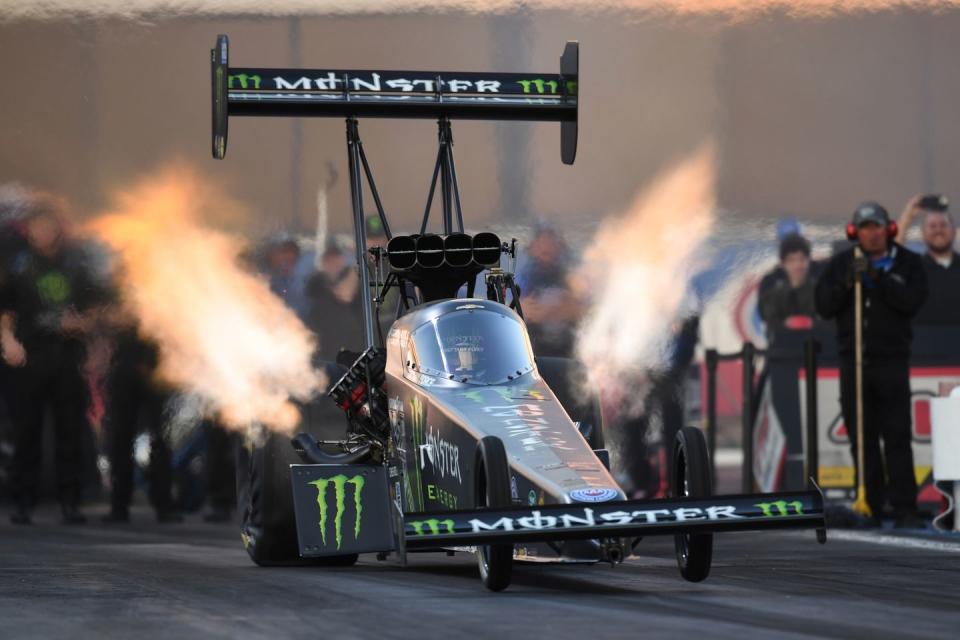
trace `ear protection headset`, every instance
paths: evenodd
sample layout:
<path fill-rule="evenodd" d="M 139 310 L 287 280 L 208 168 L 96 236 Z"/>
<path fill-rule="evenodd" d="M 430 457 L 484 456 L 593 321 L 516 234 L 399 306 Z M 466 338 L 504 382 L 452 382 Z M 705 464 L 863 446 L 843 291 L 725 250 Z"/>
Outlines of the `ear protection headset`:
<path fill-rule="evenodd" d="M 887 238 L 891 240 L 897 236 L 898 232 L 898 227 L 897 223 L 893 221 L 890 221 L 886 224 Z M 857 226 L 851 222 L 846 224 L 846 235 L 847 239 L 853 241 L 857 239 Z"/>
<path fill-rule="evenodd" d="M 857 231 L 860 224 L 865 221 L 870 220 L 878 213 L 886 220 L 885 224 L 887 239 L 892 241 L 897 235 L 899 230 L 897 223 L 889 219 L 887 211 L 881 206 L 875 203 L 864 203 L 854 214 L 852 221 L 846 225 L 846 235 L 847 239 L 853 241 L 857 239 Z"/>

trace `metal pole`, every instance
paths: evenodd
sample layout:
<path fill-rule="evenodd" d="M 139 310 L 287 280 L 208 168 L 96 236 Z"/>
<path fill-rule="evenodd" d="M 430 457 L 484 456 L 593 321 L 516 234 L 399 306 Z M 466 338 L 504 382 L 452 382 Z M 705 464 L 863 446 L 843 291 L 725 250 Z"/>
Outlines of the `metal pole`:
<path fill-rule="evenodd" d="M 817 383 L 818 355 L 820 348 L 819 342 L 812 337 L 808 337 L 804 345 L 805 380 L 806 386 L 806 427 L 807 431 L 806 444 L 806 477 L 809 483 L 819 483 L 819 437 Z"/>
<path fill-rule="evenodd" d="M 359 155 L 365 175 L 377 208 L 379 218 L 383 227 L 385 236 L 388 240 L 392 239 L 392 235 L 378 191 L 361 142 L 358 137 L 356 143 L 359 151 Z"/>
<path fill-rule="evenodd" d="M 705 360 L 707 375 L 706 426 L 708 450 L 711 469 L 712 485 L 716 485 L 716 464 L 715 460 L 717 427 L 717 382 L 716 378 L 718 365 L 718 352 L 714 349 L 708 349 L 705 354 Z"/>
<path fill-rule="evenodd" d="M 351 117 L 346 119 L 347 150 L 356 247 L 356 262 L 360 278 L 360 296 L 362 307 L 365 344 L 367 349 L 374 347 L 374 322 L 372 306 L 370 296 L 370 286 L 369 269 L 366 257 L 366 241 L 365 224 L 362 199 L 362 182 L 359 152 L 359 137 L 357 120 Z"/>
<path fill-rule="evenodd" d="M 742 446 L 743 452 L 742 475 L 742 493 L 753 493 L 753 441 L 752 437 L 753 431 L 753 389 L 755 346 L 750 341 L 744 343 L 741 355 L 742 359 Z"/>
<path fill-rule="evenodd" d="M 441 174 L 441 192 L 444 234 L 449 235 L 452 231 L 452 214 L 450 177 L 448 152 L 450 124 L 448 119 L 444 118 L 438 119 L 440 150 Z"/>

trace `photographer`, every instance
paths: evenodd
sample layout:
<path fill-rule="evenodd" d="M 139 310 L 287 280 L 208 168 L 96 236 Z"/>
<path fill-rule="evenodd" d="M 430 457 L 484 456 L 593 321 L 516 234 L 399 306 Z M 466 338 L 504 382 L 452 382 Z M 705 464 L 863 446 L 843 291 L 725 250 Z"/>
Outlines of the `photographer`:
<path fill-rule="evenodd" d="M 855 461 L 857 457 L 857 415 L 856 348 L 862 348 L 862 381 L 864 480 L 867 500 L 874 518 L 878 523 L 887 497 L 892 504 L 898 527 L 923 526 L 916 512 L 917 489 L 911 444 L 911 394 L 909 376 L 909 360 L 912 337 L 912 319 L 927 297 L 927 281 L 920 257 L 895 242 L 896 229 L 883 206 L 868 201 L 857 209 L 847 230 L 848 237 L 856 242 L 863 255 L 855 255 L 854 248 L 836 254 L 829 262 L 816 287 L 816 308 L 821 317 L 836 319 L 840 367 L 841 406 Z M 855 283 L 858 278 L 862 287 L 862 345 L 857 345 L 855 335 Z"/>
<path fill-rule="evenodd" d="M 944 195 L 918 195 L 908 202 L 901 217 L 898 241 L 902 242 L 908 228 L 917 216 L 922 215 L 922 236 L 926 251 L 921 259 L 928 279 L 930 295 L 918 314 L 916 320 L 917 325 L 944 326 L 960 328 L 960 257 L 954 249 L 956 228 L 948 207 L 950 202 Z"/>

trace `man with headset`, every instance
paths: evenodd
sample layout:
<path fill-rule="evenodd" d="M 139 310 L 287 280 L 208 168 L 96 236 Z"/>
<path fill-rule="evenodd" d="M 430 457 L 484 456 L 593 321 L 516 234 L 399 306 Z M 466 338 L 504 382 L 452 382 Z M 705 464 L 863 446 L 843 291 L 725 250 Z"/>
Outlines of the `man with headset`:
<path fill-rule="evenodd" d="M 838 348 L 840 360 L 840 384 L 842 411 L 856 461 L 856 435 L 855 306 L 854 282 L 860 277 L 862 288 L 864 481 L 867 499 L 875 522 L 879 522 L 886 500 L 890 500 L 898 526 L 915 527 L 924 524 L 917 516 L 917 493 L 911 444 L 911 399 L 909 367 L 913 317 L 927 298 L 927 279 L 920 257 L 895 242 L 897 228 L 884 208 L 877 203 L 865 202 L 856 211 L 847 229 L 848 238 L 859 246 L 863 255 L 855 256 L 854 247 L 834 255 L 827 265 L 817 285 L 815 294 L 817 311 L 823 318 L 836 318 Z"/>

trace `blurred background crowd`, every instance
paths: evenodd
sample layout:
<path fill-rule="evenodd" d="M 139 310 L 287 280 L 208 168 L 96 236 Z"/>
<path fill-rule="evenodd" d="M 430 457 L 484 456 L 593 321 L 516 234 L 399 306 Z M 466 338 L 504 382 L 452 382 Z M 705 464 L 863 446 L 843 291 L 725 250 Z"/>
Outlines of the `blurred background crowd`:
<path fill-rule="evenodd" d="M 94 501 L 110 506 L 96 515 L 113 524 L 129 521 L 131 503 L 148 499 L 160 523 L 180 523 L 184 513 L 201 511 L 208 522 L 228 521 L 235 504 L 233 458 L 234 436 L 192 400 L 190 394 L 158 378 L 158 349 L 122 310 L 122 293 L 108 251 L 77 230 L 66 199 L 12 185 L 4 188 L 0 202 L 0 283 L 2 358 L 0 365 L 0 498 L 11 505 L 14 523 L 30 523 L 33 509 L 43 499 L 60 502 L 64 522 L 83 523 L 87 517 L 80 505 Z M 815 331 L 829 325 L 814 311 L 814 286 L 825 257 L 850 245 L 842 240 L 842 216 L 833 228 L 803 227 L 795 217 L 772 223 L 768 240 L 745 250 L 732 245 L 713 248 L 716 255 L 691 282 L 690 306 L 675 323 L 662 366 L 650 372 L 638 393 L 644 396 L 645 411 L 625 411 L 621 390 L 602 390 L 606 425 L 618 450 L 619 479 L 635 496 L 660 496 L 665 488 L 665 446 L 683 423 L 700 420 L 703 347 L 718 346 L 725 331 L 715 326 L 732 323 L 738 332 L 731 340 L 752 340 L 772 350 L 786 333 Z M 325 234 L 319 246 L 315 237 L 279 233 L 251 242 L 241 258 L 244 268 L 262 278 L 318 339 L 314 361 L 335 361 L 340 348 L 362 349 L 358 279 L 355 275 L 352 240 L 347 234 Z M 521 240 L 516 273 L 530 335 L 537 355 L 575 357 L 576 333 L 590 294 L 575 274 L 583 247 L 555 227 L 542 223 L 513 231 Z M 946 198 L 917 197 L 907 203 L 900 218 L 900 240 L 923 257 L 931 291 L 915 322 L 918 336 L 932 326 L 960 329 L 960 261 L 955 251 L 956 229 Z M 366 220 L 369 245 L 383 245 L 386 239 L 378 217 Z M 737 292 L 733 306 L 722 292 L 731 287 Z"/>

